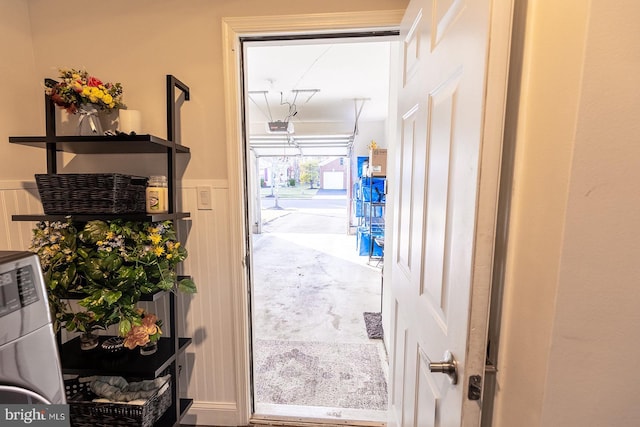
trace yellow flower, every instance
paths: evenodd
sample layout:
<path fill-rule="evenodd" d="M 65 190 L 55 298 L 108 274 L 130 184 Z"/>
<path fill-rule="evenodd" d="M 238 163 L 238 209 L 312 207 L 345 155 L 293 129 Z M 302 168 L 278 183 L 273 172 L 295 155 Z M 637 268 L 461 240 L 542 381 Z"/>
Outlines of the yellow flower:
<path fill-rule="evenodd" d="M 108 94 L 105 94 L 103 98 L 103 102 L 106 104 L 112 104 L 113 100 L 112 96 Z"/>
<path fill-rule="evenodd" d="M 108 233 L 107 231 L 106 238 L 107 240 L 111 240 L 115 237 L 115 233 L 111 231 L 109 231 Z"/>
<path fill-rule="evenodd" d="M 170 259 L 174 256 L 170 253 L 168 253 L 166 256 L 167 259 Z"/>
<path fill-rule="evenodd" d="M 153 251 L 156 256 L 161 256 L 164 252 L 164 248 L 157 246 L 158 247 L 154 247 Z"/>
<path fill-rule="evenodd" d="M 150 234 L 149 237 L 150 241 L 155 245 L 156 245 L 161 242 L 162 237 L 158 234 L 154 233 L 155 234 Z"/>

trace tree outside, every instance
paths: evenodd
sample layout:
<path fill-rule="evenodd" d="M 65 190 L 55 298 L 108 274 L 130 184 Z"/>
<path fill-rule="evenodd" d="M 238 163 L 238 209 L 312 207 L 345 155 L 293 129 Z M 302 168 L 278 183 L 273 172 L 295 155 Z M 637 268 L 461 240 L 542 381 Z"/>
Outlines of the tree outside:
<path fill-rule="evenodd" d="M 301 173 L 300 174 L 300 183 L 307 183 L 310 185 L 310 189 L 314 189 L 314 184 L 319 181 L 319 162 L 316 160 L 309 160 L 300 164 Z"/>

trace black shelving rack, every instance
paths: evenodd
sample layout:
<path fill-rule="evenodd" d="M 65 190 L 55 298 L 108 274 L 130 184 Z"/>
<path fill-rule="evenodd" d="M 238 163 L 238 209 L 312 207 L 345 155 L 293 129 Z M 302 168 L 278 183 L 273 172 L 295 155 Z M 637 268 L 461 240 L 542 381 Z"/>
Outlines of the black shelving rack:
<path fill-rule="evenodd" d="M 176 142 L 176 88 L 183 92 L 185 102 L 190 99 L 190 91 L 187 85 L 171 75 L 166 75 L 167 110 L 167 139 L 151 135 L 79 136 L 56 136 L 56 106 L 49 96 L 45 95 L 45 114 L 46 132 L 44 136 L 13 136 L 8 138 L 10 143 L 46 149 L 47 174 L 56 174 L 58 170 L 57 152 L 80 154 L 166 154 L 167 164 L 169 208 L 168 213 L 160 214 L 57 215 L 35 214 L 12 215 L 13 221 L 61 221 L 70 217 L 72 221 L 82 223 L 92 220 L 107 220 L 122 219 L 131 221 L 152 222 L 168 220 L 176 221 L 190 217 L 189 212 L 177 212 L 176 190 L 177 186 L 176 165 L 177 154 L 189 154 L 191 149 Z M 172 375 L 172 405 L 154 425 L 163 427 L 179 425 L 181 420 L 193 403 L 192 399 L 180 398 L 179 374 L 181 368 L 178 363 L 178 358 L 191 343 L 191 338 L 178 337 L 176 298 L 175 293 L 169 291 L 144 296 L 141 301 L 156 301 L 162 298 L 169 298 L 169 338 L 160 338 L 157 352 L 149 356 L 142 356 L 137 353 L 130 352 L 118 358 L 96 352 L 92 354 L 80 353 L 78 338 L 60 344 L 59 349 L 63 374 L 89 375 L 113 375 L 132 376 L 151 379 L 166 371 Z M 102 340 L 109 338 L 103 335 Z M 69 299 L 75 299 L 72 294 Z"/>

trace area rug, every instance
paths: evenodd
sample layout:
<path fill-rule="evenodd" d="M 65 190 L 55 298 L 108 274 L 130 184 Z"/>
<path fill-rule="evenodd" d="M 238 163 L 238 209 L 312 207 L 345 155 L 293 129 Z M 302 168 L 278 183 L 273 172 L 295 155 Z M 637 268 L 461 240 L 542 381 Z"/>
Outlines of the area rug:
<path fill-rule="evenodd" d="M 383 333 L 381 313 L 377 312 L 363 312 L 366 330 L 368 335 L 368 338 L 373 339 L 383 339 Z"/>
<path fill-rule="evenodd" d="M 376 344 L 321 343 L 316 342 L 257 340 L 254 344 L 254 384 L 256 402 L 263 403 L 382 410 L 387 410 L 387 383 Z"/>

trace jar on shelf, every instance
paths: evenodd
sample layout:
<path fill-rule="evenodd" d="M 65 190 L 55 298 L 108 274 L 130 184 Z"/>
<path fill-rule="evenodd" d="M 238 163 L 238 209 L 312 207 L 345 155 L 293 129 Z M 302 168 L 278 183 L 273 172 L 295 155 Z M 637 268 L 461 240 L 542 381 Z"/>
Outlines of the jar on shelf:
<path fill-rule="evenodd" d="M 166 176 L 151 176 L 149 179 L 146 191 L 146 207 L 147 213 L 168 213 L 168 185 Z"/>

